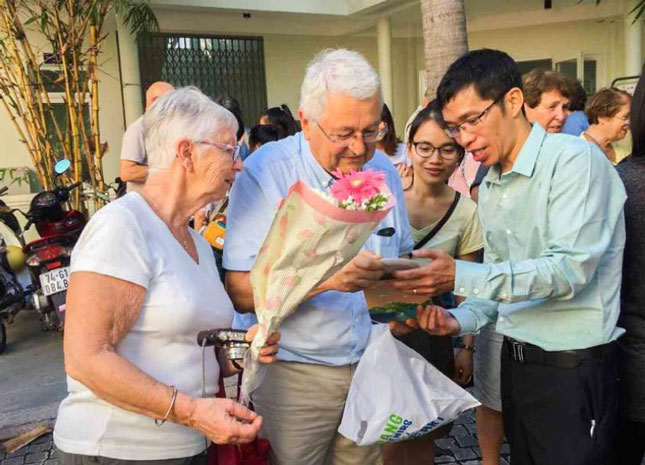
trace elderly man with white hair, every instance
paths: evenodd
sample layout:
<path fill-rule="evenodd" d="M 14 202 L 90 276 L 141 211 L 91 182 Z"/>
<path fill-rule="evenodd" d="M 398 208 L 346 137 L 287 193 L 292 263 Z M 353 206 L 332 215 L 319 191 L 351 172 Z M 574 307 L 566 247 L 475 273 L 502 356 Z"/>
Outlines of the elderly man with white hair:
<path fill-rule="evenodd" d="M 145 461 L 147 465 L 192 465 L 205 463 L 205 437 L 217 443 L 241 443 L 253 440 L 262 425 L 261 416 L 228 399 L 214 399 L 219 373 L 230 375 L 238 370 L 223 356 L 218 362 L 212 350 L 202 352 L 195 339 L 200 330 L 230 327 L 234 310 L 219 278 L 210 245 L 187 226 L 190 217 L 206 203 L 223 198 L 241 167 L 235 137 L 237 126 L 234 116 L 193 87 L 166 93 L 145 114 L 144 121 L 146 149 L 150 174 L 141 190 L 129 194 L 98 211 L 88 223 L 73 252 L 67 300 L 64 345 L 65 366 L 69 393 L 60 405 L 54 435 L 59 462 L 66 465 L 86 465 L 104 463 L 122 465 Z M 273 335 L 260 360 L 268 363 L 275 360 L 277 335 Z"/>
<path fill-rule="evenodd" d="M 360 447 L 337 433 L 350 383 L 357 364 L 366 346 L 371 325 L 363 290 L 373 285 L 382 277 L 384 269 L 379 257 L 392 258 L 411 251 L 412 241 L 400 179 L 395 168 L 383 153 L 375 151 L 376 145 L 386 132 L 380 121 L 382 102 L 379 78 L 371 65 L 359 53 L 340 49 L 322 51 L 308 65 L 302 86 L 299 114 L 303 132 L 281 140 L 264 145 L 245 162 L 244 172 L 240 173 L 230 195 L 224 261 L 227 289 L 238 312 L 254 312 L 254 302 L 249 273 L 279 204 L 295 181 L 302 181 L 316 189 L 327 190 L 334 180 L 332 173 L 337 169 L 344 173 L 369 168 L 386 173 L 386 183 L 397 198 L 397 205 L 377 227 L 360 254 L 343 269 L 313 292 L 281 326 L 282 337 L 277 362 L 270 366 L 266 378 L 252 396 L 255 407 L 264 418 L 263 433 L 271 443 L 274 463 L 281 465 L 356 464 L 367 465 L 381 462 L 379 446 Z"/>

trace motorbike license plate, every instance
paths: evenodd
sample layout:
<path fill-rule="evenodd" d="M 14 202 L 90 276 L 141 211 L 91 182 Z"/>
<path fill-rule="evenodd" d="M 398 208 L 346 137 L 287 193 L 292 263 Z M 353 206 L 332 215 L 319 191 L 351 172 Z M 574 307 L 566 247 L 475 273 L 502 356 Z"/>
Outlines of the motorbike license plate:
<path fill-rule="evenodd" d="M 64 291 L 68 288 L 69 282 L 69 267 L 64 267 L 40 274 L 39 278 L 44 295 L 47 296 Z"/>

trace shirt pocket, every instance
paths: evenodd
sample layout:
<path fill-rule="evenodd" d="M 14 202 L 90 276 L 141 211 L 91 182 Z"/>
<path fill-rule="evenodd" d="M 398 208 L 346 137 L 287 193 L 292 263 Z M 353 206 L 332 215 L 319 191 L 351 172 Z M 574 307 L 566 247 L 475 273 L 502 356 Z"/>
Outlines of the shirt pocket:
<path fill-rule="evenodd" d="M 397 258 L 399 255 L 398 244 L 399 240 L 397 232 L 391 236 L 383 236 L 373 233 L 369 238 L 364 247 L 365 250 L 368 250 L 380 255 L 384 258 Z"/>

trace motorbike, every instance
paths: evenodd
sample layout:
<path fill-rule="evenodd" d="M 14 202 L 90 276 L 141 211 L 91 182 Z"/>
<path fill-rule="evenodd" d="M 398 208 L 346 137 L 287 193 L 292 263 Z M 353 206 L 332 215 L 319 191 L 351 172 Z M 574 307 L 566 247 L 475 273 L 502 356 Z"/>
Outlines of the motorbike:
<path fill-rule="evenodd" d="M 76 210 L 64 210 L 63 205 L 70 199 L 70 193 L 82 183 L 77 182 L 67 186 L 58 185 L 52 190 L 40 192 L 32 199 L 28 212 L 23 214 L 28 219 L 24 232 L 34 225 L 41 238 L 28 243 L 24 247 L 26 262 L 38 287 L 37 293 L 44 298 L 45 304 L 41 310 L 43 330 L 62 330 L 64 323 L 66 291 L 69 284 L 69 267 L 72 250 L 87 221 L 83 213 Z M 69 160 L 63 159 L 55 164 L 56 180 L 70 168 L 71 164 Z"/>
<path fill-rule="evenodd" d="M 25 266 L 25 258 L 23 250 L 22 233 L 19 223 L 13 212 L 4 202 L 0 199 L 0 354 L 6 349 L 7 339 L 6 324 L 12 323 L 17 313 L 23 309 L 37 307 L 38 303 L 34 299 L 34 287 L 30 272 Z M 0 196 L 8 190 L 7 186 L 0 188 Z"/>

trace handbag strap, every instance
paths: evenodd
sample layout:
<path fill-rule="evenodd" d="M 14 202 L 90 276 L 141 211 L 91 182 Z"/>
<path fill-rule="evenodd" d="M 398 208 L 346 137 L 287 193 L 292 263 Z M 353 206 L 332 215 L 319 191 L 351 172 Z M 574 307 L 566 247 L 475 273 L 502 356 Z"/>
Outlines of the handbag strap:
<path fill-rule="evenodd" d="M 428 242 L 434 237 L 445 224 L 449 219 L 455 210 L 461 196 L 460 192 L 455 192 L 455 196 L 449 208 L 444 215 L 430 232 L 420 240 L 414 245 L 413 250 L 417 250 L 424 246 Z"/>

